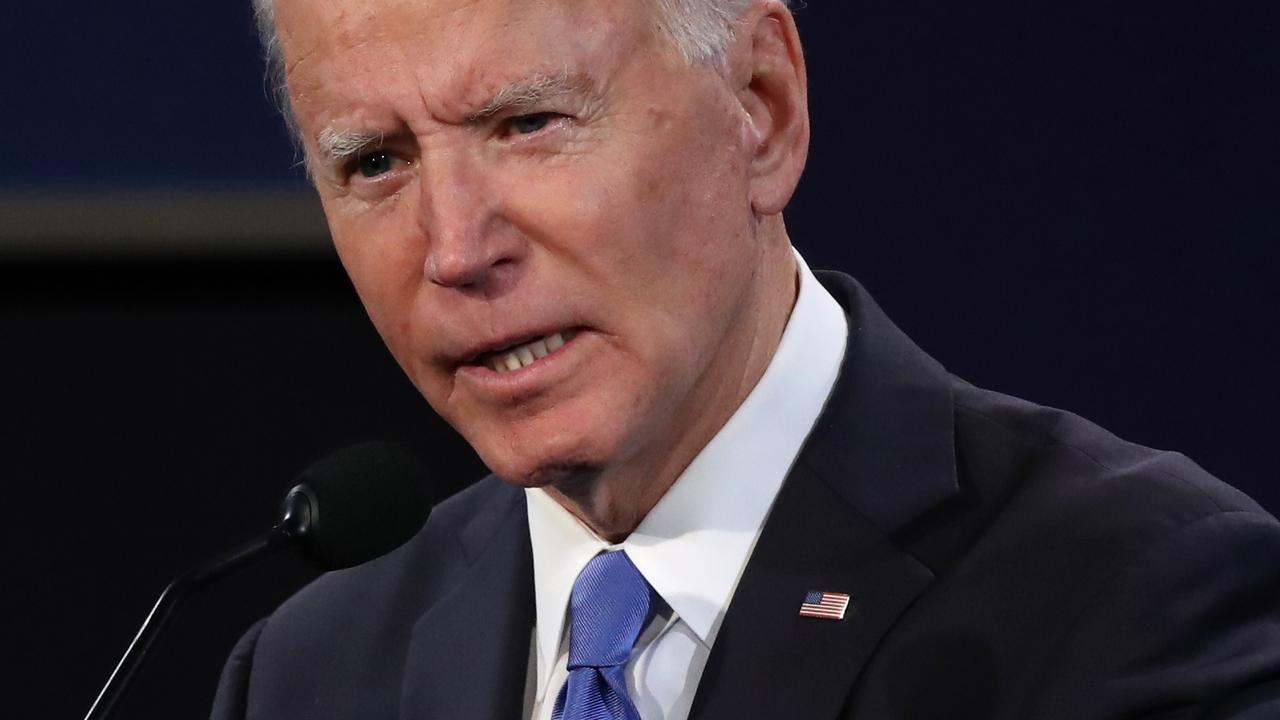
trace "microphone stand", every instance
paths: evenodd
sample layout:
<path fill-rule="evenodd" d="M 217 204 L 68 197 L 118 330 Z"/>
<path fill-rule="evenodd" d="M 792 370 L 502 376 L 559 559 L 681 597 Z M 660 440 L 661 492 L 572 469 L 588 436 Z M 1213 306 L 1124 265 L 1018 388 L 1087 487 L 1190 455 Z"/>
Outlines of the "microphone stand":
<path fill-rule="evenodd" d="M 224 554 L 189 570 L 170 583 L 163 591 L 86 715 L 84 720 L 105 720 L 122 697 L 130 681 L 176 609 L 187 597 L 230 573 L 298 542 L 310 530 L 312 511 L 310 492 L 303 488 L 296 488 L 285 498 L 280 522 L 267 533 Z"/>

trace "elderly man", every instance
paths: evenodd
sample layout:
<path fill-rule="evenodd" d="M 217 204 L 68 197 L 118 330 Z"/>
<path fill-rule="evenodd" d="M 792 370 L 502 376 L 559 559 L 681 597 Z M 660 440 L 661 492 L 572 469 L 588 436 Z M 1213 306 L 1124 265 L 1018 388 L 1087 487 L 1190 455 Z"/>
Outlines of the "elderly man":
<path fill-rule="evenodd" d="M 803 53 L 789 10 L 778 0 L 258 0 L 266 47 L 287 86 L 286 111 L 300 138 L 341 259 L 382 338 L 423 397 L 472 444 L 495 474 L 441 505 L 418 537 L 387 558 L 321 578 L 249 631 L 226 666 L 214 718 L 965 718 L 1280 717 L 1280 525 L 1254 503 L 1179 456 L 1130 445 L 1077 417 L 974 388 L 949 375 L 901 334 L 850 277 L 811 271 L 793 250 L 781 216 L 805 164 L 809 133 Z"/>

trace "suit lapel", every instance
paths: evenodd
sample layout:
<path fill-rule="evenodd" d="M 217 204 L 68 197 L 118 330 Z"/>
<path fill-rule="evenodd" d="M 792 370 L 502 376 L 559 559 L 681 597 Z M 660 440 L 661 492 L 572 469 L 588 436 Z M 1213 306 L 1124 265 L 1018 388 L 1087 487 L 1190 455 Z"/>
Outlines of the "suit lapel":
<path fill-rule="evenodd" d="M 464 578 L 451 593 L 433 605 L 414 627 L 407 658 L 401 709 L 401 720 L 519 717 L 522 711 L 534 620 L 534 596 L 531 552 L 523 491 L 505 486 L 498 490 L 509 498 L 507 510 L 476 516 L 459 537 L 470 565 Z"/>
<path fill-rule="evenodd" d="M 839 381 L 777 498 L 720 629 L 699 686 L 690 718 L 759 717 L 834 718 L 845 704 L 859 674 L 886 632 L 934 578 L 931 570 L 896 544 L 896 534 L 958 492 L 955 472 L 953 410 L 949 376 L 888 320 L 861 287 L 845 275 L 823 274 L 819 277 L 846 310 L 850 333 Z M 808 591 L 844 592 L 852 597 L 844 619 L 836 621 L 799 616 L 800 605 Z"/>
<path fill-rule="evenodd" d="M 803 466 L 794 470 L 775 503 L 774 514 L 806 520 L 785 525 L 768 522 L 733 599 L 701 679 L 691 718 L 768 717 L 827 718 L 836 716 L 857 674 L 893 621 L 932 579 L 932 572 L 888 542 L 876 526 L 848 510 L 841 498 Z M 807 591 L 844 592 L 852 597 L 843 621 L 801 617 L 798 611 Z"/>

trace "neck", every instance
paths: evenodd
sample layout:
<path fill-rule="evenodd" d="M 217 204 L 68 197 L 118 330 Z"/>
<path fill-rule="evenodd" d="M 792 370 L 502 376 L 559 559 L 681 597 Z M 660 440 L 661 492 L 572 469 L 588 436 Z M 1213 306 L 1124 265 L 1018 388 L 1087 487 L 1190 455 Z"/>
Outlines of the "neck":
<path fill-rule="evenodd" d="M 774 231 L 775 237 L 760 254 L 760 282 L 743 307 L 741 331 L 724 349 L 722 356 L 743 358 L 731 372 L 718 372 L 719 382 L 694 391 L 682 405 L 682 413 L 668 422 L 673 429 L 649 452 L 641 452 L 625 464 L 586 476 L 567 477 L 544 488 L 548 494 L 606 541 L 617 544 L 630 535 L 675 482 L 707 443 L 714 437 L 753 390 L 774 356 L 798 295 L 797 269 L 791 247 L 780 217 L 769 218 L 762 230 Z"/>

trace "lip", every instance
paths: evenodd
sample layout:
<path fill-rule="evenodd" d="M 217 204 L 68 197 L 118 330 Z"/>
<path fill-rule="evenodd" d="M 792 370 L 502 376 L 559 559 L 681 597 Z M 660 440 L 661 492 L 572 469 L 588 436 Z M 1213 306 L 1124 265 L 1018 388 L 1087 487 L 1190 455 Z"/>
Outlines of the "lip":
<path fill-rule="evenodd" d="M 586 329 L 580 327 L 565 325 L 567 326 L 552 326 L 524 331 L 508 333 L 491 340 L 487 340 L 470 346 L 455 355 L 455 362 L 460 368 L 479 364 L 480 357 L 486 354 L 508 349 L 559 333 L 577 332 Z"/>
<path fill-rule="evenodd" d="M 504 340 L 493 343 L 486 343 L 467 355 L 468 359 L 458 363 L 456 371 L 457 376 L 480 389 L 498 396 L 513 397 L 533 389 L 540 384 L 550 384 L 567 375 L 593 334 L 588 327 L 566 327 L 539 332 L 512 335 L 510 341 Z M 478 361 L 481 356 L 500 348 L 505 348 L 557 333 L 573 333 L 561 347 L 529 365 L 514 370 L 499 372 Z"/>

